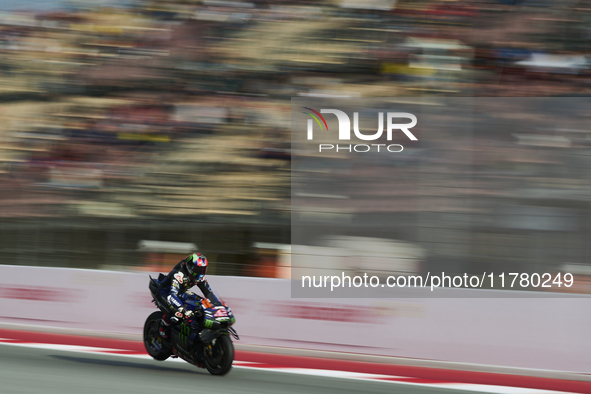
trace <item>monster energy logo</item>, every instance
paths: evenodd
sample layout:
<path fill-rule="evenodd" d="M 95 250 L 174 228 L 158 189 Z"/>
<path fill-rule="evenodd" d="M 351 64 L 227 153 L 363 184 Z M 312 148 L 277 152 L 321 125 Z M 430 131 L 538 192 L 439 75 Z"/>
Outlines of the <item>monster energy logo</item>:
<path fill-rule="evenodd" d="M 185 347 L 187 347 L 190 333 L 190 327 L 183 322 L 181 325 L 181 331 L 179 335 L 178 339 L 180 346 Z"/>
<path fill-rule="evenodd" d="M 210 320 L 206 320 L 204 324 L 206 328 L 211 328 L 213 326 L 213 322 Z"/>

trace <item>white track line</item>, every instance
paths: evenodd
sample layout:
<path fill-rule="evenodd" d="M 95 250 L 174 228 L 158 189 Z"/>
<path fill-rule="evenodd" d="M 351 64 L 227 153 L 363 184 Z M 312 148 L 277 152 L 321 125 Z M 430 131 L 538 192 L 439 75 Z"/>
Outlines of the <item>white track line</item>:
<path fill-rule="evenodd" d="M 334 370 L 326 370 L 299 368 L 278 368 L 256 367 L 262 363 L 251 362 L 234 361 L 233 368 L 252 370 L 287 373 L 345 379 L 378 381 L 393 384 L 428 387 L 453 390 L 472 391 L 485 393 L 504 394 L 570 394 L 566 392 L 533 389 L 505 386 L 501 386 L 461 383 L 415 383 L 411 381 L 399 381 L 381 380 L 386 378 L 403 379 L 407 379 L 411 380 L 414 378 L 389 375 L 368 374 Z M 104 348 L 70 345 L 35 343 L 15 343 L 10 339 L 0 338 L 0 345 L 15 346 L 73 352 L 96 354 L 106 354 L 116 356 L 128 357 L 144 359 L 152 359 L 149 355 L 145 355 L 118 353 L 112 353 L 126 350 L 118 349 Z M 175 358 L 167 360 L 168 361 L 187 363 L 184 360 Z"/>

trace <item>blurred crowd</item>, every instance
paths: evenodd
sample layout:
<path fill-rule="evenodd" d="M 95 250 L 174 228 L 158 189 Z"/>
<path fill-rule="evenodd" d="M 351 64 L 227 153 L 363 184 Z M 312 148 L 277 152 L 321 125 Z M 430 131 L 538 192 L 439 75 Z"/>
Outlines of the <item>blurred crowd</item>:
<path fill-rule="evenodd" d="M 277 276 L 276 270 L 244 268 L 249 263 L 274 260 L 290 241 L 291 97 L 495 97 L 586 96 L 590 93 L 591 1 L 523 0 L 430 1 L 360 0 L 299 1 L 295 0 L 196 0 L 158 1 L 142 0 L 109 7 L 84 2 L 72 3 L 53 11 L 15 10 L 0 15 L 0 261 L 5 264 L 33 264 L 96 268 L 142 266 L 142 257 L 135 245 L 142 240 L 193 242 L 217 264 L 219 274 Z M 533 225 L 495 228 L 482 224 L 468 237 L 457 228 L 458 214 L 476 215 L 442 203 L 440 184 L 470 173 L 471 183 L 460 189 L 469 196 L 484 194 L 474 183 L 494 178 L 485 188 L 515 199 L 514 187 L 527 183 L 553 191 L 555 197 L 542 201 L 519 200 L 521 204 L 543 206 L 529 211 L 532 217 L 553 215 L 542 210 L 567 206 L 575 217 L 590 215 L 586 199 L 559 190 L 588 187 L 586 129 L 578 125 L 566 135 L 556 133 L 538 143 L 517 143 L 502 133 L 482 132 L 450 151 L 465 159 L 432 156 L 448 147 L 443 137 L 412 151 L 389 173 L 408 202 L 373 212 L 393 211 L 401 223 L 394 239 L 421 245 L 429 263 L 463 272 L 504 260 L 507 265 L 526 261 L 521 270 L 556 270 L 566 262 L 585 265 L 590 257 L 585 224 L 539 230 Z M 415 182 L 408 164 L 421 162 L 422 184 Z M 417 220 L 403 219 L 418 211 L 436 212 Z M 256 242 L 271 244 L 261 257 Z M 413 206 L 421 198 L 435 203 Z"/>

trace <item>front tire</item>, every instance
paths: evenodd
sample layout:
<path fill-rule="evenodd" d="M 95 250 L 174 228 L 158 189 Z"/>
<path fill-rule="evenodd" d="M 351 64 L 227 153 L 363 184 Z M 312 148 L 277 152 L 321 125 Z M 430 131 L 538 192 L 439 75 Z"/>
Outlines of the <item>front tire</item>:
<path fill-rule="evenodd" d="M 224 375 L 231 370 L 234 357 L 234 347 L 228 335 L 221 335 L 210 344 L 206 345 L 204 348 L 204 363 L 207 370 L 213 375 L 217 375 L 219 376 Z M 207 346 L 211 344 L 211 348 Z"/>
<path fill-rule="evenodd" d="M 149 355 L 155 359 L 161 361 L 165 360 L 171 356 L 170 348 L 160 336 L 159 331 L 159 325 L 163 315 L 162 311 L 156 311 L 149 316 L 145 322 L 143 335 L 144 345 Z"/>

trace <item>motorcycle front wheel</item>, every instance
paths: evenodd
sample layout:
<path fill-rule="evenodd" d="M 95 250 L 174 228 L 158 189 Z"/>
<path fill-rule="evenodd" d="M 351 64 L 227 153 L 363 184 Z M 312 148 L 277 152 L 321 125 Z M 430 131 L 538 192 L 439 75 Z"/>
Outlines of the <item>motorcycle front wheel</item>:
<path fill-rule="evenodd" d="M 163 313 L 159 311 L 155 311 L 149 316 L 145 322 L 143 335 L 144 345 L 149 355 L 155 359 L 161 361 L 165 360 L 171 356 L 170 348 L 159 335 L 159 326 Z"/>
<path fill-rule="evenodd" d="M 234 358 L 234 348 L 232 342 L 228 336 L 229 335 L 222 335 L 204 347 L 204 363 L 207 370 L 213 375 L 224 375 L 230 371 Z"/>

